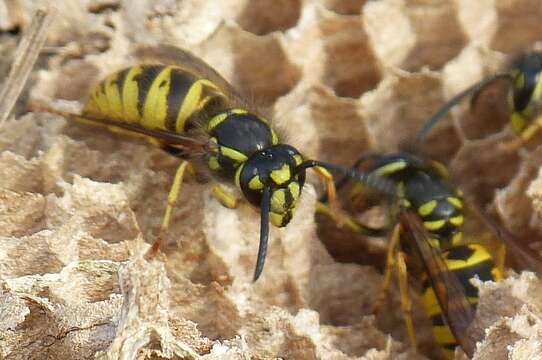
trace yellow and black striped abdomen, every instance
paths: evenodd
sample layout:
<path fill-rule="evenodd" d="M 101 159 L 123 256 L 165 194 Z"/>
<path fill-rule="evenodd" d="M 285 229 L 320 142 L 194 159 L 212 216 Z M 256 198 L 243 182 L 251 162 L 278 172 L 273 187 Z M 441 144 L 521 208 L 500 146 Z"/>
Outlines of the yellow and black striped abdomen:
<path fill-rule="evenodd" d="M 478 301 L 478 289 L 470 283 L 470 279 L 477 277 L 483 281 L 497 281 L 502 279 L 502 274 L 496 266 L 489 252 L 482 246 L 478 244 L 468 244 L 453 247 L 449 249 L 442 254 L 448 268 L 464 287 L 465 293 L 470 303 L 475 307 Z M 446 324 L 440 307 L 434 291 L 427 279 L 424 282 L 423 301 L 430 319 L 431 319 L 433 328 L 433 333 L 437 342 L 442 346 L 447 358 L 453 358 L 455 347 L 459 345 L 449 328 Z"/>
<path fill-rule="evenodd" d="M 192 119 L 207 119 L 225 110 L 226 98 L 222 91 L 211 81 L 180 67 L 160 65 L 136 65 L 112 74 L 95 86 L 90 93 L 90 97 L 83 110 L 83 117 L 103 119 L 130 123 L 148 129 L 155 129 L 179 133 L 183 132 L 188 122 Z"/>

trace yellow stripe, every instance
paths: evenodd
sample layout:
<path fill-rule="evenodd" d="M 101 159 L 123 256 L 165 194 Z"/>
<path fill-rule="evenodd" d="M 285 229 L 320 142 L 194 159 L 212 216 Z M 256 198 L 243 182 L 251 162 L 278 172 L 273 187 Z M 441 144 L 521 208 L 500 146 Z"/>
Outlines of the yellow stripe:
<path fill-rule="evenodd" d="M 439 229 L 443 227 L 445 225 L 446 221 L 444 220 L 435 220 L 433 221 L 424 221 L 423 223 L 425 228 L 430 231 L 434 231 Z"/>
<path fill-rule="evenodd" d="M 406 162 L 401 160 L 399 160 L 392 163 L 384 165 L 376 170 L 376 174 L 380 176 L 387 175 L 391 174 L 403 169 L 407 166 Z"/>
<path fill-rule="evenodd" d="M 241 163 L 241 164 L 237 169 L 237 170 L 235 174 L 235 183 L 238 188 L 241 189 L 240 182 L 240 175 L 244 166 L 245 163 Z"/>
<path fill-rule="evenodd" d="M 165 124 L 167 113 L 167 97 L 170 87 L 170 76 L 172 68 L 171 65 L 163 68 L 153 81 L 148 91 L 143 109 L 143 116 L 141 120 L 141 124 L 144 128 L 167 130 Z"/>
<path fill-rule="evenodd" d="M 440 247 L 440 243 L 438 239 L 434 238 L 428 238 L 428 241 L 431 246 L 435 248 L 439 248 Z"/>
<path fill-rule="evenodd" d="M 438 343 L 443 344 L 447 344 L 456 342 L 456 340 L 450 330 L 447 326 L 433 326 L 432 328 L 434 336 Z"/>
<path fill-rule="evenodd" d="M 210 156 L 208 160 L 208 165 L 211 170 L 216 171 L 220 169 L 220 165 L 218 162 L 217 158 L 214 156 Z"/>
<path fill-rule="evenodd" d="M 234 149 L 228 147 L 222 146 L 220 146 L 220 152 L 222 155 L 227 157 L 237 162 L 243 162 L 247 160 L 248 158 L 246 155 Z"/>
<path fill-rule="evenodd" d="M 271 128 L 270 127 L 272 139 L 272 144 L 275 145 L 279 143 L 279 139 L 278 136 L 275 131 Z M 298 155 L 294 155 L 294 159 L 295 157 L 296 156 Z M 296 162 L 297 164 L 297 159 Z"/>
<path fill-rule="evenodd" d="M 482 262 L 488 260 L 492 260 L 492 258 L 488 251 L 482 246 L 477 244 L 470 244 L 467 246 L 475 252 L 467 259 L 460 260 L 456 260 L 446 259 L 446 263 L 449 269 L 452 270 L 459 269 L 471 266 Z"/>
<path fill-rule="evenodd" d="M 137 104 L 138 106 L 138 97 L 139 91 L 138 82 L 133 78 L 141 74 L 142 70 L 141 66 L 133 66 L 127 74 L 122 90 L 122 97 L 124 113 L 124 117 L 125 121 L 133 123 L 139 123 L 142 114 L 139 114 Z"/>
<path fill-rule="evenodd" d="M 186 120 L 196 111 L 201 109 L 210 98 L 201 98 L 203 91 L 204 87 L 210 87 L 214 89 L 218 89 L 215 84 L 210 81 L 206 79 L 199 79 L 192 84 L 185 97 L 182 102 L 181 107 L 176 120 L 176 131 L 179 133 L 183 132 Z"/>
<path fill-rule="evenodd" d="M 450 223 L 451 223 L 455 226 L 459 226 L 463 224 L 464 220 L 464 219 L 463 215 L 459 215 L 454 217 L 453 217 L 449 219 Z"/>
<path fill-rule="evenodd" d="M 107 117 L 110 115 L 109 110 L 109 106 L 106 95 L 102 92 L 102 82 L 100 82 L 95 88 L 93 92 L 93 99 L 99 110 L 99 114 L 98 112 L 99 117 Z"/>
<path fill-rule="evenodd" d="M 120 120 L 124 116 L 122 101 L 121 97 L 120 90 L 115 82 L 118 76 L 118 72 L 110 75 L 104 80 L 106 96 L 108 102 L 110 113 L 110 119 Z"/>
<path fill-rule="evenodd" d="M 207 131 L 211 131 L 217 126 L 221 123 L 228 117 L 229 113 L 228 112 L 224 112 L 214 116 L 209 122 L 207 127 Z"/>
<path fill-rule="evenodd" d="M 453 246 L 460 245 L 462 242 L 463 234 L 464 233 L 460 231 L 456 233 L 452 236 L 452 244 Z"/>
<path fill-rule="evenodd" d="M 448 197 L 445 199 L 457 209 L 462 209 L 463 207 L 463 203 L 460 198 L 454 197 Z"/>
<path fill-rule="evenodd" d="M 429 317 L 431 317 L 437 314 L 441 314 L 441 309 L 438 303 L 434 290 L 430 287 L 426 289 L 426 290 L 423 294 L 422 299 L 426 309 L 426 311 Z"/>
<path fill-rule="evenodd" d="M 403 181 L 402 181 L 397 184 L 397 193 L 399 197 L 404 198 L 405 198 L 405 185 Z"/>
<path fill-rule="evenodd" d="M 434 210 L 438 203 L 437 200 L 431 200 L 422 205 L 418 208 L 418 213 L 423 217 L 424 217 L 432 213 L 433 209 Z"/>
<path fill-rule="evenodd" d="M 433 160 L 432 159 L 431 164 L 435 170 L 440 176 L 444 178 L 448 178 L 449 177 L 449 173 L 447 168 L 440 162 Z"/>

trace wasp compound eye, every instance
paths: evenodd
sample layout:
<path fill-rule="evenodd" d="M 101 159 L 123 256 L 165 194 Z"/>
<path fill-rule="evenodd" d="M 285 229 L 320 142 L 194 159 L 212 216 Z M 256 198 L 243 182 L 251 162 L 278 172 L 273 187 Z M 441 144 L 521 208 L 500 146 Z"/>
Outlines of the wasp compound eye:
<path fill-rule="evenodd" d="M 254 154 L 239 168 L 237 178 L 239 187 L 249 202 L 256 206 L 260 206 L 264 187 L 270 187 L 270 221 L 277 226 L 283 226 L 287 225 L 298 202 L 305 179 L 305 172 L 296 173 L 295 169 L 303 160 L 301 154 L 294 148 L 288 145 L 280 144 L 261 151 Z"/>

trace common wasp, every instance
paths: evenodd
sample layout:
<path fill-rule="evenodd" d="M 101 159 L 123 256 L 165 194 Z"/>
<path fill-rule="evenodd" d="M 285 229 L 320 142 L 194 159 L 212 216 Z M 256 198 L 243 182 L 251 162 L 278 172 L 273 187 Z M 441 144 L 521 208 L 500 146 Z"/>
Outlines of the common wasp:
<path fill-rule="evenodd" d="M 466 98 L 471 96 L 471 109 L 474 108 L 482 92 L 492 84 L 500 80 L 506 81 L 508 85 L 508 102 L 511 112 L 509 121 L 512 130 L 519 138 L 504 146 L 510 149 L 518 148 L 530 140 L 542 127 L 542 79 L 540 75 L 542 71 L 542 52 L 528 52 L 515 58 L 509 67 L 509 71 L 495 74 L 484 79 L 454 96 L 431 116 L 418 134 L 416 140 L 419 142 L 423 140 L 434 126 L 439 123 L 450 110 Z"/>
<path fill-rule="evenodd" d="M 448 358 L 452 357 L 457 344 L 471 357 L 480 336 L 469 329 L 475 314 L 475 309 L 478 299 L 478 289 L 471 284 L 471 279 L 476 277 L 483 281 L 496 281 L 501 279 L 504 265 L 503 243 L 525 261 L 526 266 L 538 271 L 542 268 L 540 260 L 530 255 L 513 236 L 498 226 L 467 197 L 450 182 L 447 170 L 442 164 L 407 152 L 387 154 L 369 154 L 361 158 L 354 166 L 378 178 L 387 179 L 395 184 L 395 190 L 391 195 L 392 202 L 390 208 L 391 227 L 371 227 L 352 218 L 344 222 L 349 229 L 367 236 L 379 236 L 389 234 L 382 291 L 375 305 L 375 313 L 379 312 L 391 283 L 394 268 L 397 272 L 401 304 L 407 334 L 413 347 L 417 347 L 417 338 L 412 316 L 412 303 L 410 298 L 407 270 L 423 273 L 422 296 L 426 311 L 432 323 L 434 336 Z M 350 201 L 366 204 L 369 191 L 359 184 L 354 183 L 348 195 Z M 465 221 L 471 219 L 483 225 L 484 232 L 473 232 Z M 329 209 L 323 201 L 318 207 L 319 212 L 329 215 Z M 487 236 L 503 241 L 495 246 Z M 347 178 L 336 184 L 339 189 L 346 184 Z"/>
<path fill-rule="evenodd" d="M 159 234 L 148 254 L 154 256 L 167 236 L 173 208 L 178 199 L 186 170 L 191 168 L 191 159 L 197 156 L 204 159 L 207 168 L 221 180 L 233 183 L 249 203 L 260 209 L 260 240 L 254 276 L 254 282 L 261 276 L 265 261 L 269 231 L 269 222 L 278 227 L 284 227 L 290 222 L 301 195 L 305 180 L 305 171 L 313 167 L 326 185 L 327 193 L 332 202 L 335 198 L 335 189 L 332 174 L 327 170 L 338 171 L 368 183 L 374 182 L 363 173 L 332 164 L 307 159 L 293 146 L 281 142 L 279 136 L 269 121 L 260 111 L 249 106 L 242 96 L 220 75 L 204 61 L 188 52 L 177 48 L 164 46 L 157 50 L 150 48 L 141 48 L 136 53 L 139 57 L 150 58 L 149 62 L 131 66 L 111 74 L 94 86 L 81 113 L 69 113 L 34 104 L 35 109 L 53 112 L 92 125 L 104 127 L 114 132 L 142 137 L 172 155 L 181 159 L 168 196 L 168 201 Z M 236 207 L 237 197 L 218 183 L 213 187 L 213 194 L 222 204 L 231 208 Z"/>

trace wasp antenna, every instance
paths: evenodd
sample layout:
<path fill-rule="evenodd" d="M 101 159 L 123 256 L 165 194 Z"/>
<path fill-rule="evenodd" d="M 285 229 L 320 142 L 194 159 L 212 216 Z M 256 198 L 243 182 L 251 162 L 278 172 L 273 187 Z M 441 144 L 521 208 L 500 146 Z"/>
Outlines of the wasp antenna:
<path fill-rule="evenodd" d="M 256 266 L 253 281 L 256 282 L 260 276 L 262 272 L 264 267 L 267 250 L 269 234 L 269 218 L 270 204 L 271 194 L 270 187 L 266 186 L 263 190 L 261 205 L 260 207 L 261 211 L 260 239 L 258 252 Z"/>
<path fill-rule="evenodd" d="M 338 165 L 315 160 L 306 160 L 296 168 L 296 173 L 309 168 L 317 166 L 321 167 L 344 174 L 346 176 L 362 183 L 393 198 L 396 198 L 396 187 L 394 182 L 386 178 L 373 173 L 353 168 L 349 168 Z"/>
<path fill-rule="evenodd" d="M 452 108 L 468 96 L 473 95 L 471 102 L 471 105 L 475 104 L 480 93 L 490 84 L 499 79 L 507 79 L 511 80 L 512 78 L 511 74 L 505 73 L 499 73 L 484 79 L 459 93 L 452 98 L 439 109 L 430 117 L 416 136 L 415 142 L 418 144 L 426 137 L 429 132 L 450 110 Z"/>

